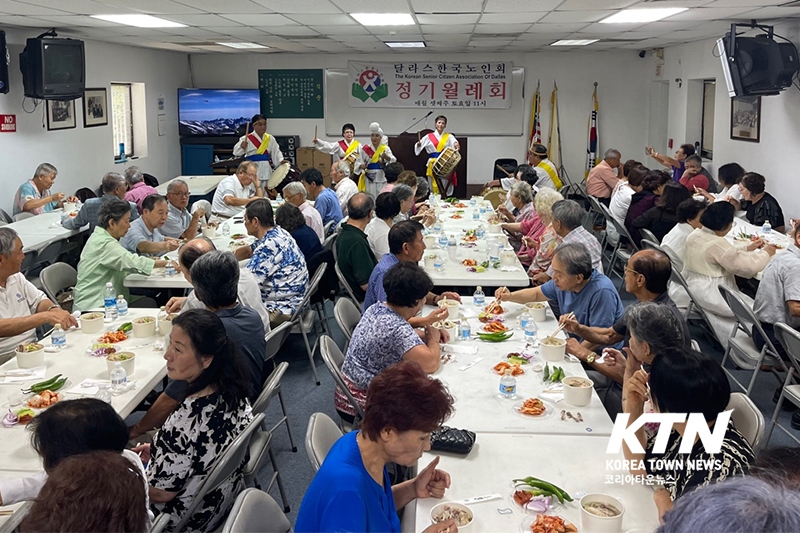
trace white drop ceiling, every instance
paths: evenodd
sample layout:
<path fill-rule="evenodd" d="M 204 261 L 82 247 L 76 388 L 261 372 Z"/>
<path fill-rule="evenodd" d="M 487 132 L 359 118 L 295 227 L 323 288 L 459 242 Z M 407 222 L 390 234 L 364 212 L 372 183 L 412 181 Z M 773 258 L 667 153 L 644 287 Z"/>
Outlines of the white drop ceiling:
<path fill-rule="evenodd" d="M 23 27 L 35 37 L 36 29 L 55 28 L 61 36 L 196 53 L 366 53 L 370 52 L 419 53 L 419 49 L 389 49 L 384 41 L 423 41 L 435 52 L 487 52 L 543 50 L 559 39 L 599 39 L 585 49 L 647 49 L 700 40 L 724 34 L 731 22 L 749 22 L 752 18 L 767 24 L 800 17 L 800 2 L 754 0 L 337 0 L 0 0 L 0 28 Z M 658 21 L 644 24 L 603 24 L 598 22 L 624 8 L 685 7 L 689 10 Z M 148 14 L 187 25 L 182 28 L 142 29 L 94 19 L 91 14 Z M 412 14 L 415 25 L 366 27 L 355 21 L 348 13 L 383 12 Z M 269 48 L 255 50 L 238 50 L 215 43 L 247 40 Z M 568 50 L 572 47 L 557 47 L 549 50 Z"/>

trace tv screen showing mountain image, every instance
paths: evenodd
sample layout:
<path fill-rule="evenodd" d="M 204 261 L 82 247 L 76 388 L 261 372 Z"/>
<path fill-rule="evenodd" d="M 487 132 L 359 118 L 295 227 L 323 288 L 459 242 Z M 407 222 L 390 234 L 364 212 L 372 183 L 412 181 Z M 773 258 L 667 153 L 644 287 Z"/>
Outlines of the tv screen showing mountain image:
<path fill-rule="evenodd" d="M 236 135 L 238 128 L 246 124 L 252 116 L 260 112 L 259 89 L 178 89 L 179 136 L 187 136 Z"/>

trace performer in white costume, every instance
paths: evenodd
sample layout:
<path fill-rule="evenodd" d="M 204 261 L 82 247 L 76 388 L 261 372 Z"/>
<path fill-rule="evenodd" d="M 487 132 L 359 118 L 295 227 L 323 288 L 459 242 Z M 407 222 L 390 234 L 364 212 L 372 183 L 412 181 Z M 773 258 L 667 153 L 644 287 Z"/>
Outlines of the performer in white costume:
<path fill-rule="evenodd" d="M 354 172 L 358 176 L 363 170 L 365 174 L 360 177 L 358 185 L 359 190 L 366 192 L 376 198 L 381 190 L 386 184 L 384 169 L 386 165 L 397 160 L 388 145 L 388 140 L 377 122 L 372 122 L 370 126 L 370 134 L 371 144 L 362 147 L 360 160 L 356 162 Z"/>
<path fill-rule="evenodd" d="M 315 137 L 312 142 L 316 149 L 322 152 L 331 154 L 337 157 L 339 160 L 356 161 L 360 158 L 362 149 L 361 143 L 354 139 L 355 131 L 354 125 L 350 123 L 345 123 L 342 128 L 342 134 L 343 140 L 336 142 L 328 142 L 321 140 L 316 137 L 316 128 L 315 131 Z M 350 164 L 351 172 L 355 164 Z"/>
<path fill-rule="evenodd" d="M 267 122 L 266 118 L 260 114 L 255 114 L 251 120 L 252 131 L 241 137 L 239 142 L 234 146 L 233 153 L 236 157 L 244 156 L 247 160 L 256 162 L 258 166 L 258 175 L 261 186 L 266 190 L 266 184 L 272 174 L 273 168 L 284 162 L 284 158 L 276 139 L 266 132 Z"/>
<path fill-rule="evenodd" d="M 460 146 L 457 140 L 453 135 L 443 132 L 447 124 L 447 118 L 442 115 L 436 117 L 435 122 L 435 131 L 429 133 L 421 138 L 415 145 L 415 155 L 419 155 L 423 149 L 428 153 L 427 174 L 433 192 L 438 193 L 438 186 L 433 178 L 432 167 L 436 159 L 445 148 L 451 147 L 458 151 Z M 452 193 L 453 189 L 453 185 L 450 181 L 446 181 L 447 190 L 445 191 L 448 195 Z"/>

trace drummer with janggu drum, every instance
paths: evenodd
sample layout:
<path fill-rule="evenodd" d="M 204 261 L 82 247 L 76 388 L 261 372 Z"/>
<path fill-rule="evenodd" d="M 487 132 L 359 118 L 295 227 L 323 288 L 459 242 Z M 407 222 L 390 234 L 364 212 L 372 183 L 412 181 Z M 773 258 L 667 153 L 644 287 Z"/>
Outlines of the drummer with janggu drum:
<path fill-rule="evenodd" d="M 443 181 L 452 173 L 461 158 L 458 152 L 460 146 L 457 140 L 453 135 L 444 132 L 447 124 L 447 118 L 443 115 L 438 115 L 435 120 L 435 130 L 421 137 L 415 145 L 415 155 L 419 155 L 423 149 L 428 153 L 427 175 L 431 182 L 431 186 L 434 193 L 440 193 L 444 196 L 451 194 L 454 188 L 453 183 L 449 180 L 445 182 L 446 191 L 439 191 L 436 178 Z"/>

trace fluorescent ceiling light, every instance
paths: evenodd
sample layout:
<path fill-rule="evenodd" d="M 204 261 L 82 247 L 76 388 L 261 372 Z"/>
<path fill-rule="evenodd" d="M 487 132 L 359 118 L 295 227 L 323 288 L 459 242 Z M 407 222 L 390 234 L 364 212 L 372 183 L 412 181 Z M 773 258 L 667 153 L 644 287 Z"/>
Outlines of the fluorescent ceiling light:
<path fill-rule="evenodd" d="M 264 49 L 269 47 L 260 44 L 249 42 L 217 42 L 216 44 L 236 49 Z"/>
<path fill-rule="evenodd" d="M 406 13 L 352 13 L 350 16 L 360 23 L 365 26 L 390 26 L 413 25 L 414 21 L 410 14 Z"/>
<path fill-rule="evenodd" d="M 665 8 L 629 9 L 623 10 L 599 22 L 603 23 L 646 23 L 656 21 L 685 11 L 689 8 Z"/>
<path fill-rule="evenodd" d="M 600 39 L 586 39 L 580 40 L 560 40 L 553 43 L 549 46 L 584 46 L 598 41 Z"/>
<path fill-rule="evenodd" d="M 385 42 L 386 45 L 393 48 L 422 48 L 426 47 L 425 43 L 420 41 L 416 41 L 412 42 Z"/>
<path fill-rule="evenodd" d="M 143 14 L 123 14 L 121 15 L 91 15 L 92 18 L 103 20 L 120 24 L 143 28 L 157 28 L 180 27 L 185 27 L 187 25 Z"/>

